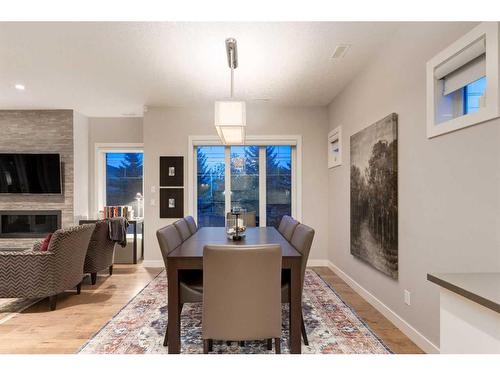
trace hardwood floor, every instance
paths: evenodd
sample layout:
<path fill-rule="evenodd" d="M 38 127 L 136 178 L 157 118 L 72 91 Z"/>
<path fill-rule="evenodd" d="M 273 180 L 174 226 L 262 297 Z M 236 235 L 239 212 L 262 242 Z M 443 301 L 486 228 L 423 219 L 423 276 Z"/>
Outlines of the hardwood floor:
<path fill-rule="evenodd" d="M 96 286 L 90 285 L 90 278 L 85 278 L 80 295 L 70 291 L 59 296 L 56 311 L 49 312 L 48 299 L 44 299 L 15 317 L 0 325 L 0 353 L 74 353 L 110 319 L 151 280 L 160 272 L 160 268 L 144 268 L 140 265 L 115 265 L 113 276 L 109 277 L 106 273 L 99 274 Z M 394 353 L 422 353 L 422 351 L 398 329 L 363 299 L 329 269 L 325 267 L 312 268 L 321 275 L 357 313 L 386 344 Z"/>
<path fill-rule="evenodd" d="M 56 311 L 49 311 L 48 298 L 44 299 L 15 317 L 0 325 L 0 353 L 74 353 L 130 300 L 160 272 L 161 268 L 152 268 L 146 269 L 139 265 L 115 265 L 111 278 L 107 273 L 98 274 L 97 285 L 91 286 L 89 276 L 83 282 L 80 296 L 70 291 L 58 296 L 57 307 Z"/>
<path fill-rule="evenodd" d="M 367 323 L 372 330 L 394 353 L 403 354 L 420 354 L 425 353 L 405 335 L 393 324 L 357 293 L 338 276 L 327 267 L 312 267 L 341 297 L 344 301 L 356 311 L 357 315 Z"/>

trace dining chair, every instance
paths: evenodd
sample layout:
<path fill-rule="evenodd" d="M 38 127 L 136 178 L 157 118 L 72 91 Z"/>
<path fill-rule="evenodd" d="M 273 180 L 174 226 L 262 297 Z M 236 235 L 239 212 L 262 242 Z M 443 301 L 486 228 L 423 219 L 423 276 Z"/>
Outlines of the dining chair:
<path fill-rule="evenodd" d="M 202 302 L 203 288 L 203 271 L 197 270 L 183 270 L 180 272 L 179 289 L 179 300 L 180 304 L 179 313 L 179 320 L 183 305 L 186 303 L 197 303 Z M 174 225 L 168 225 L 156 231 L 156 233 L 164 263 L 166 269 L 168 266 L 167 257 L 169 253 L 181 245 L 183 241 L 178 231 Z M 168 327 L 167 329 L 163 343 L 164 347 L 168 345 Z"/>
<path fill-rule="evenodd" d="M 237 341 L 252 340 L 275 340 L 275 351 L 278 355 L 281 351 L 281 301 L 280 297 L 281 273 L 282 262 L 280 245 L 269 244 L 252 246 L 208 245 L 204 247 L 203 258 L 203 295 L 202 334 L 205 354 L 211 351 L 213 346 L 213 340 Z"/>
<path fill-rule="evenodd" d="M 185 219 L 184 220 L 183 218 L 178 220 L 173 224 L 178 231 L 182 241 L 184 241 L 189 238 L 192 234 L 187 223 Z"/>
<path fill-rule="evenodd" d="M 195 221 L 193 217 L 191 216 L 187 216 L 183 219 L 185 220 L 187 224 L 191 234 L 194 234 L 198 229 Z"/>
<path fill-rule="evenodd" d="M 282 234 L 285 238 L 286 240 L 290 242 L 294 233 L 295 228 L 296 228 L 299 223 L 297 220 L 292 217 L 288 217 L 286 224 L 286 225 Z"/>
<path fill-rule="evenodd" d="M 315 232 L 311 227 L 303 224 L 298 224 L 295 228 L 293 235 L 290 242 L 295 249 L 301 253 L 301 281 L 300 285 L 302 294 L 303 287 L 307 263 Z M 282 303 L 290 303 L 290 280 L 285 277 L 282 280 Z M 301 313 L 301 329 L 303 338 L 305 345 L 309 345 L 303 317 Z"/>
<path fill-rule="evenodd" d="M 284 233 L 286 226 L 288 222 L 291 217 L 287 215 L 283 215 L 278 228 L 278 231 L 282 234 Z"/>

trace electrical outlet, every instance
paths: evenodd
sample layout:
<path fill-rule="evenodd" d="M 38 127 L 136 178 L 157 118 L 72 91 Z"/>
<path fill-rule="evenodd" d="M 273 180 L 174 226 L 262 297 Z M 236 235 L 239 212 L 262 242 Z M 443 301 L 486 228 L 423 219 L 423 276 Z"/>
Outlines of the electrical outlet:
<path fill-rule="evenodd" d="M 156 193 L 156 186 L 152 185 L 151 188 L 151 193 Z"/>
<path fill-rule="evenodd" d="M 406 290 L 404 290 L 404 300 L 405 304 L 410 305 L 411 305 L 411 295 L 410 291 Z"/>
<path fill-rule="evenodd" d="M 156 203 L 154 198 L 150 199 L 150 206 L 155 206 Z"/>

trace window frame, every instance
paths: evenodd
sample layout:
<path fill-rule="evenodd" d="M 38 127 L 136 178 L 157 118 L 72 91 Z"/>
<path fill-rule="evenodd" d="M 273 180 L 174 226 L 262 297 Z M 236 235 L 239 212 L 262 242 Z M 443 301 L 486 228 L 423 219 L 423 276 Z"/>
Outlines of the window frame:
<path fill-rule="evenodd" d="M 93 206 L 96 218 L 100 210 L 102 210 L 105 205 L 106 195 L 106 153 L 144 153 L 144 143 L 95 143 L 94 170 L 94 177 L 95 175 L 94 187 Z M 143 177 L 143 192 L 145 192 L 144 187 L 144 174 Z"/>
<path fill-rule="evenodd" d="M 499 72 L 499 22 L 483 22 L 429 60 L 426 65 L 427 85 L 426 99 L 427 103 L 427 138 L 431 138 L 490 120 L 500 116 Z M 441 96 L 443 83 L 438 80 L 434 77 L 435 68 L 454 56 L 458 54 L 482 37 L 486 37 L 486 76 L 487 84 L 485 93 L 486 99 L 486 105 L 475 112 L 462 115 L 440 123 L 436 123 L 436 115 L 438 104 L 438 100 Z"/>
<path fill-rule="evenodd" d="M 263 136 L 246 136 L 245 142 L 244 146 L 270 146 L 287 145 L 292 146 L 291 154 L 292 162 L 291 178 L 292 180 L 292 198 L 291 202 L 292 210 L 291 214 L 298 220 L 302 220 L 302 135 L 265 135 Z M 193 216 L 197 222 L 197 185 L 196 180 L 197 176 L 196 149 L 197 146 L 225 146 L 225 162 L 227 166 L 230 158 L 230 146 L 223 145 L 218 136 L 188 136 L 188 184 L 187 188 L 188 198 L 188 214 Z M 259 178 L 259 211 L 265 213 L 266 211 L 266 186 L 265 179 Z M 266 174 L 265 163 L 265 148 L 261 147 L 259 153 L 259 175 Z M 230 187 L 230 168 L 225 168 L 225 190 L 228 191 Z M 259 226 L 266 226 L 265 214 L 261 214 Z M 226 209 L 231 206 L 230 199 L 230 195 L 226 193 Z"/>

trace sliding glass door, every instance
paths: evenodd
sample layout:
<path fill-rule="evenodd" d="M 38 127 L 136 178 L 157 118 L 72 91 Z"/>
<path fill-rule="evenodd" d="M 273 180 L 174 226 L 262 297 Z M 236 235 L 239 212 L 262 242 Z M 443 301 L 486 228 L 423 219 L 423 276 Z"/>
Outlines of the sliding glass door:
<path fill-rule="evenodd" d="M 292 215 L 292 152 L 293 146 L 286 145 L 272 146 L 196 146 L 197 170 L 196 174 L 197 184 L 197 217 L 199 226 L 225 226 L 225 213 L 236 207 L 240 207 L 250 212 L 255 212 L 257 226 L 278 226 L 283 215 Z"/>

